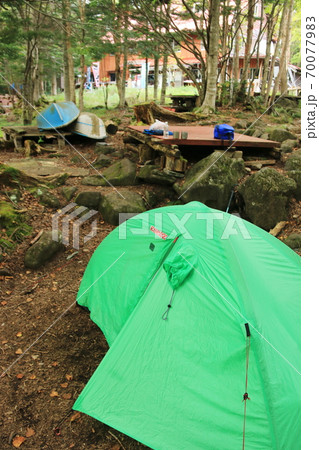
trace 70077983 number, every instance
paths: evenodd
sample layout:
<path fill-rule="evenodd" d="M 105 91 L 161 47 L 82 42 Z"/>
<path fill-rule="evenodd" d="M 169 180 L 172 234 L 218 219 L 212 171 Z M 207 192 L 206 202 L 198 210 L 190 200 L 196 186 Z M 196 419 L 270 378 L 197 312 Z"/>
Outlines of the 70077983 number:
<path fill-rule="evenodd" d="M 306 17 L 306 44 L 305 48 L 306 52 L 306 78 L 311 77 L 315 77 L 315 52 L 315 17 Z"/>

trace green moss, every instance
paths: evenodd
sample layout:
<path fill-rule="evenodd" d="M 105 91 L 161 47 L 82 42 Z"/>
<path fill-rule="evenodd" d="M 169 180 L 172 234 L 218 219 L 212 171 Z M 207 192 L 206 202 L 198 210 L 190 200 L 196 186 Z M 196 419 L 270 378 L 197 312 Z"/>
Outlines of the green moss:
<path fill-rule="evenodd" d="M 13 207 L 10 203 L 6 202 L 0 202 L 0 227 L 3 228 L 11 227 L 12 225 L 16 224 L 19 218 L 18 214 L 15 211 Z"/>
<path fill-rule="evenodd" d="M 21 214 L 17 213 L 12 204 L 11 203 L 2 201 L 0 204 L 0 227 L 4 232 L 0 238 L 0 247 L 5 251 L 14 249 L 16 243 L 22 241 L 25 237 L 31 233 L 32 227 L 25 223 Z"/>
<path fill-rule="evenodd" d="M 20 171 L 19 170 L 12 167 L 8 166 L 4 164 L 0 164 L 0 172 L 1 176 L 3 176 L 7 175 L 12 178 L 18 181 L 20 173 Z"/>

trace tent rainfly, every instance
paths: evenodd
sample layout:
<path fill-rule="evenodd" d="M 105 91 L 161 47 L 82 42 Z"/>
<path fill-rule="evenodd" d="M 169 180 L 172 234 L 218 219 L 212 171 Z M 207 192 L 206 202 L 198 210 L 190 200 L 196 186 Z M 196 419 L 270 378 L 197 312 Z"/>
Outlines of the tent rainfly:
<path fill-rule="evenodd" d="M 90 309 L 92 320 L 100 327 L 111 347 L 75 403 L 73 409 L 83 412 L 157 450 L 294 449 L 300 449 L 300 257 L 280 241 L 252 224 L 232 215 L 211 209 L 197 201 L 185 205 L 165 207 L 143 213 L 124 222 L 103 241 L 92 256 L 83 278 L 77 298 L 77 303 Z"/>

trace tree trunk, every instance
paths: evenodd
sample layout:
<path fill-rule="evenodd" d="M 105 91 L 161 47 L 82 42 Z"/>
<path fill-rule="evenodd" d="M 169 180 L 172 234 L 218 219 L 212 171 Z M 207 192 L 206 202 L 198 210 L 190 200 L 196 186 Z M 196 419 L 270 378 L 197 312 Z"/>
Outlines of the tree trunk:
<path fill-rule="evenodd" d="M 222 46 L 221 53 L 224 57 L 227 53 L 227 40 L 229 28 L 228 22 L 229 12 L 229 0 L 224 0 L 224 4 L 223 8 L 224 8 L 223 15 L 223 19 L 222 40 Z M 220 76 L 220 83 L 225 83 L 226 79 L 226 75 L 227 61 L 229 59 L 229 55 L 226 61 L 226 59 L 225 59 L 222 66 Z"/>
<path fill-rule="evenodd" d="M 163 58 L 162 75 L 161 95 L 160 99 L 160 103 L 163 105 L 165 104 L 166 90 L 167 86 L 168 74 L 167 76 L 168 64 L 168 55 L 165 49 L 165 53 Z"/>
<path fill-rule="evenodd" d="M 68 20 L 70 19 L 71 11 L 70 4 L 70 0 L 62 0 L 62 15 L 64 22 L 64 37 L 63 41 L 64 57 L 64 88 L 65 100 L 69 100 L 75 102 L 75 93 L 74 70 L 74 66 L 72 54 L 71 41 L 71 24 Z"/>
<path fill-rule="evenodd" d="M 84 111 L 84 101 L 83 97 L 84 97 L 85 72 L 85 56 L 83 53 L 85 42 L 85 30 L 84 26 L 85 18 L 85 4 L 86 4 L 85 0 L 78 0 L 78 5 L 80 16 L 80 20 L 82 25 L 81 36 L 81 40 L 82 52 L 80 58 L 81 75 L 79 93 L 79 107 L 80 111 Z"/>
<path fill-rule="evenodd" d="M 288 15 L 287 25 L 285 39 L 282 50 L 281 54 L 280 65 L 280 78 L 279 82 L 280 86 L 280 93 L 283 94 L 287 91 L 288 86 L 287 77 L 287 73 L 290 51 L 291 30 L 292 14 L 293 14 L 294 2 L 295 1 L 291 0 L 291 3 Z"/>
<path fill-rule="evenodd" d="M 63 32 L 63 77 L 64 97 L 66 101 L 70 101 L 70 89 L 69 68 L 68 49 L 67 42 L 67 38 L 66 29 L 64 29 Z M 67 0 L 62 0 L 62 16 L 63 20 L 67 20 L 67 11 L 66 6 Z"/>
<path fill-rule="evenodd" d="M 250 64 L 251 56 L 251 50 L 253 34 L 254 20 L 254 12 L 255 0 L 248 0 L 247 23 L 247 29 L 245 49 L 244 58 L 243 72 L 242 74 L 240 90 L 243 97 L 249 95 L 249 91 L 246 95 L 246 88 L 249 68 Z"/>
<path fill-rule="evenodd" d="M 163 58 L 162 75 L 161 93 L 160 98 L 160 103 L 161 105 L 165 105 L 165 101 L 167 85 L 168 76 L 167 72 L 168 68 L 168 51 L 166 47 L 163 47 L 164 54 Z M 163 5 L 161 5 L 161 22 L 168 18 L 169 17 L 171 4 L 168 2 L 166 13 L 166 18 L 165 15 L 165 9 L 163 12 Z M 168 25 L 167 24 L 166 28 L 170 26 Z M 164 32 L 165 34 L 165 29 Z"/>
<path fill-rule="evenodd" d="M 236 4 L 235 9 L 236 13 L 235 26 L 235 41 L 233 57 L 232 75 L 231 86 L 231 101 L 234 106 L 237 98 L 238 87 L 239 73 L 239 61 L 240 39 L 240 18 L 241 0 L 236 0 Z"/>
<path fill-rule="evenodd" d="M 278 77 L 276 77 L 271 98 L 269 96 L 272 84 L 273 75 L 275 66 L 275 62 L 280 54 L 282 47 L 282 38 L 284 34 L 284 30 L 286 29 L 287 19 L 288 21 L 288 15 L 290 4 L 292 0 L 286 0 L 282 13 L 278 35 L 278 39 L 276 45 L 274 54 L 271 61 L 271 65 L 269 73 L 269 80 L 267 88 L 266 97 L 266 102 L 269 106 L 274 101 L 271 99 L 275 97 L 278 86 L 279 81 Z M 277 81 L 278 78 L 278 83 Z"/>
<path fill-rule="evenodd" d="M 56 94 L 57 96 L 57 75 L 55 71 L 54 71 L 51 78 L 51 95 L 55 96 Z"/>
<path fill-rule="evenodd" d="M 274 15 L 276 7 L 278 3 L 277 1 L 273 6 L 267 20 L 267 30 L 266 47 L 266 51 L 264 61 L 262 78 L 261 91 L 261 96 L 264 98 L 266 91 L 267 84 L 269 80 L 270 67 L 271 53 L 271 45 L 273 36 L 274 28 Z"/>
<path fill-rule="evenodd" d="M 148 58 L 145 58 L 145 102 L 149 101 L 148 100 Z"/>
<path fill-rule="evenodd" d="M 220 4 L 220 0 L 211 0 L 210 5 L 211 16 L 209 30 L 209 44 L 208 46 L 209 50 L 207 56 L 207 80 L 205 96 L 203 103 L 201 107 L 201 112 L 208 114 L 210 111 L 215 110 L 216 102 L 217 90 L 218 68 L 218 55 L 219 33 L 219 20 Z"/>
<path fill-rule="evenodd" d="M 32 69 L 32 75 L 31 73 L 33 90 L 32 97 L 32 102 L 33 104 L 37 103 L 40 97 L 40 87 L 39 66 L 39 49 L 38 45 L 35 45 L 33 54 Z"/>
<path fill-rule="evenodd" d="M 127 0 L 125 0 L 122 6 L 123 14 L 122 31 L 121 36 L 122 34 L 123 54 L 123 66 L 121 82 L 120 98 L 119 107 L 124 109 L 126 100 L 125 101 L 126 87 L 126 80 L 128 69 L 128 44 L 127 31 L 129 28 L 129 5 Z"/>
<path fill-rule="evenodd" d="M 156 101 L 158 97 L 158 93 L 159 75 L 159 60 L 158 56 L 155 56 L 154 59 L 154 91 L 153 95 L 154 97 L 154 101 Z"/>

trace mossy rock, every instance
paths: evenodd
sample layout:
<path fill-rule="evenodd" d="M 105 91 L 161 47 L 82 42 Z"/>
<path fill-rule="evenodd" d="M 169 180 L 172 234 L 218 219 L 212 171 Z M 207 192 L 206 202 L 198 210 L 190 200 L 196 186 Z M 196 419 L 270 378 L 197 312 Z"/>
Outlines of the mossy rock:
<path fill-rule="evenodd" d="M 108 185 L 107 181 L 105 180 L 103 176 L 99 175 L 89 175 L 91 176 L 84 177 L 81 182 L 82 185 L 89 186 L 104 186 Z"/>
<path fill-rule="evenodd" d="M 292 152 L 294 148 L 298 146 L 298 141 L 293 139 L 288 139 L 284 141 L 283 141 L 281 145 L 280 149 L 282 153 L 288 153 Z"/>
<path fill-rule="evenodd" d="M 0 228 L 4 228 L 6 229 L 11 228 L 19 223 L 20 223 L 20 219 L 19 215 L 15 210 L 12 204 L 8 202 L 2 201 L 0 203 Z"/>
<path fill-rule="evenodd" d="M 301 195 L 301 150 L 297 150 L 290 154 L 285 164 L 285 169 L 287 172 L 288 176 L 296 182 L 296 189 L 294 193 L 295 198 L 300 201 Z"/>
<path fill-rule="evenodd" d="M 30 233 L 32 229 L 29 225 L 24 222 L 23 217 L 20 213 L 17 213 L 12 204 L 8 202 L 2 201 L 0 203 L 0 228 L 5 230 L 7 235 L 10 240 L 10 247 L 14 248 L 15 242 L 20 242 L 26 236 Z M 1 245 L 2 249 L 3 247 L 2 243 Z"/>
<path fill-rule="evenodd" d="M 10 186 L 14 187 L 19 186 L 35 186 L 39 185 L 39 181 L 33 177 L 29 176 L 25 173 L 8 165 L 0 163 L 0 186 Z"/>
<path fill-rule="evenodd" d="M 247 127 L 247 121 L 243 119 L 241 119 L 237 121 L 234 126 L 235 130 L 238 129 L 246 129 Z"/>
<path fill-rule="evenodd" d="M 229 199 L 233 187 L 245 173 L 244 161 L 241 159 L 232 158 L 230 154 L 224 154 L 220 151 L 216 151 L 195 164 L 186 174 L 184 184 L 175 183 L 173 187 L 182 201 L 186 203 L 192 201 L 200 201 L 210 207 L 222 210 L 226 209 Z"/>
<path fill-rule="evenodd" d="M 61 207 L 60 201 L 58 198 L 47 189 L 38 187 L 38 188 L 32 190 L 32 194 L 37 198 L 39 199 L 39 203 L 43 205 L 53 209 L 57 209 Z"/>
<path fill-rule="evenodd" d="M 113 145 L 109 144 L 105 142 L 97 142 L 95 147 L 94 152 L 98 154 L 102 154 L 107 155 L 117 151 L 119 149 Z"/>
<path fill-rule="evenodd" d="M 24 263 L 26 268 L 36 269 L 42 266 L 46 262 L 52 259 L 53 256 L 58 252 L 64 249 L 64 246 L 62 242 L 62 237 L 59 233 L 55 241 L 52 231 L 45 231 L 42 235 L 38 241 L 29 248 L 25 254 Z"/>
<path fill-rule="evenodd" d="M 286 238 L 285 238 L 283 242 L 292 249 L 295 250 L 297 250 L 301 248 L 301 234 L 297 233 L 292 233 Z"/>
<path fill-rule="evenodd" d="M 101 196 L 101 193 L 96 191 L 83 191 L 78 194 L 74 201 L 79 205 L 84 206 L 91 209 L 92 208 L 98 208 Z"/>
<path fill-rule="evenodd" d="M 104 169 L 103 175 L 106 180 L 114 186 L 134 185 L 137 184 L 136 175 L 136 164 L 131 161 L 127 158 L 125 158 L 113 164 L 105 170 Z"/>
<path fill-rule="evenodd" d="M 100 154 L 97 159 L 93 164 L 93 166 L 97 169 L 99 169 L 107 167 L 111 165 L 113 161 L 112 157 L 102 154 Z"/>
<path fill-rule="evenodd" d="M 63 195 L 67 201 L 70 201 L 73 197 L 75 194 L 77 190 L 77 187 L 73 186 L 66 186 L 61 189 L 62 196 Z"/>
<path fill-rule="evenodd" d="M 292 133 L 289 131 L 282 128 L 276 128 L 272 130 L 270 134 L 270 140 L 276 141 L 279 142 L 283 142 L 287 140 L 288 139 L 296 140 L 296 136 Z"/>
<path fill-rule="evenodd" d="M 137 193 L 126 190 L 121 190 L 120 194 L 116 192 L 112 192 L 101 197 L 99 205 L 99 211 L 106 222 L 115 225 L 119 225 L 119 215 L 127 213 L 133 214 L 137 214 L 145 211 L 145 205 L 143 200 L 141 196 Z"/>
<path fill-rule="evenodd" d="M 238 191 L 242 197 L 244 202 L 244 206 L 243 215 L 253 223 L 258 226 L 268 231 L 281 221 L 287 220 L 288 214 L 288 206 L 290 198 L 294 195 L 297 187 L 295 181 L 281 174 L 272 168 L 264 168 L 259 171 L 248 178 L 238 187 Z"/>

